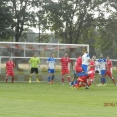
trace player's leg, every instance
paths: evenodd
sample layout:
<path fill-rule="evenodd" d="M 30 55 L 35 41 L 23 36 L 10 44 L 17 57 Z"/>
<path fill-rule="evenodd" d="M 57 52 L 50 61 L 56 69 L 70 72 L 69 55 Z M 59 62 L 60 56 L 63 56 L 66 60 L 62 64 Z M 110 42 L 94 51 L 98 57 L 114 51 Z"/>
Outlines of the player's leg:
<path fill-rule="evenodd" d="M 34 68 L 31 68 L 30 73 L 29 79 L 29 83 L 31 83 L 32 75 L 34 72 Z"/>
<path fill-rule="evenodd" d="M 50 83 L 51 79 L 51 69 L 48 69 L 48 75 L 49 73 L 48 78 L 48 82 L 50 85 L 51 81 Z"/>
<path fill-rule="evenodd" d="M 64 79 L 65 73 L 65 69 L 62 68 L 61 71 L 61 79 L 63 86 L 64 84 Z"/>
<path fill-rule="evenodd" d="M 106 82 L 105 73 L 106 75 L 106 70 L 102 70 L 102 79 L 103 85 L 104 87 L 107 83 Z"/>
<path fill-rule="evenodd" d="M 50 81 L 52 85 L 54 83 L 54 79 L 55 75 L 54 76 L 55 70 L 53 69 L 51 69 L 51 81 Z"/>
<path fill-rule="evenodd" d="M 116 82 L 113 76 L 112 77 L 112 73 L 109 69 L 107 72 L 107 74 L 111 79 L 116 86 L 117 86 Z"/>
<path fill-rule="evenodd" d="M 10 75 L 12 76 L 12 80 L 11 78 L 13 84 L 14 82 L 14 73 L 13 71 Z"/>
<path fill-rule="evenodd" d="M 70 73 L 69 69 L 65 69 L 65 74 L 67 74 L 67 79 L 69 84 L 70 84 L 71 78 L 70 77 Z"/>
<path fill-rule="evenodd" d="M 6 84 L 8 82 L 9 72 L 6 72 L 6 79 L 5 77 Z"/>
<path fill-rule="evenodd" d="M 52 76 L 51 81 L 52 85 L 54 83 L 54 79 L 55 77 L 54 72 L 55 72 L 53 68 L 52 72 Z"/>
<path fill-rule="evenodd" d="M 39 80 L 39 76 L 38 72 L 39 74 L 38 68 L 33 69 L 35 70 L 36 78 L 36 82 L 40 82 Z"/>

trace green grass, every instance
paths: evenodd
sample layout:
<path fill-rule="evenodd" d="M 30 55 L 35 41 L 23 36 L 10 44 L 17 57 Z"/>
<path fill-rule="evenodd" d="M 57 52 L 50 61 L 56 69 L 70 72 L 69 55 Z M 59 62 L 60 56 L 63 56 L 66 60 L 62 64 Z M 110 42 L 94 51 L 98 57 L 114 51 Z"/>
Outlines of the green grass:
<path fill-rule="evenodd" d="M 113 106 L 104 106 L 104 103 L 117 103 L 117 87 L 112 84 L 111 83 L 104 87 L 103 86 L 97 87 L 93 85 L 88 90 L 84 89 L 84 87 L 77 90 L 72 90 L 68 84 L 67 82 L 63 87 L 59 82 L 52 85 L 47 84 L 46 82 L 34 83 L 29 84 L 27 83 L 13 83 L 7 82 L 9 83 L 0 83 L 0 117 L 116 117 L 117 115 L 117 105 Z"/>

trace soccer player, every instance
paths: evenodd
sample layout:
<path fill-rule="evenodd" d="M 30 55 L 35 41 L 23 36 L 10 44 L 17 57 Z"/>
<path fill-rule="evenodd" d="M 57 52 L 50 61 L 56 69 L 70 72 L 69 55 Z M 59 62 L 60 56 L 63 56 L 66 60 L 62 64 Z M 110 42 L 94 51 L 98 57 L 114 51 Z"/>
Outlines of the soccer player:
<path fill-rule="evenodd" d="M 12 76 L 12 84 L 14 81 L 14 70 L 15 66 L 14 62 L 13 62 L 11 57 L 10 57 L 8 62 L 6 62 L 6 82 L 8 82 L 8 77 L 11 76 Z"/>
<path fill-rule="evenodd" d="M 31 68 L 30 72 L 29 83 L 31 83 L 31 79 L 33 74 L 35 73 L 36 75 L 36 81 L 39 82 L 38 77 L 38 71 L 39 73 L 38 69 L 40 61 L 40 60 L 35 53 L 34 55 L 31 59 L 30 57 L 29 64 L 29 65 Z"/>
<path fill-rule="evenodd" d="M 105 75 L 106 73 L 106 60 L 107 59 L 103 58 L 103 54 L 101 52 L 100 57 L 98 60 L 100 67 L 101 76 L 100 80 L 100 84 L 97 86 L 101 86 L 101 85 L 105 86 L 107 84 L 106 81 Z"/>
<path fill-rule="evenodd" d="M 105 76 L 108 75 L 116 86 L 117 86 L 117 85 L 113 76 L 112 73 L 111 68 L 112 70 L 112 62 L 109 57 L 108 55 L 106 58 L 107 59 L 106 62 L 107 63 L 106 66 L 106 72 Z"/>
<path fill-rule="evenodd" d="M 79 73 L 83 71 L 82 66 L 82 59 L 81 54 L 80 54 L 77 59 L 76 61 L 75 70 L 78 74 Z"/>
<path fill-rule="evenodd" d="M 88 75 L 80 76 L 78 79 L 78 80 L 77 84 L 76 84 L 72 86 L 78 88 L 84 86 L 85 86 L 87 90 L 88 88 L 89 90 L 89 87 L 92 83 L 92 79 L 94 79 L 94 75 L 95 76 L 100 72 L 98 70 L 94 71 L 93 69 L 92 71 L 88 71 L 87 74 Z"/>
<path fill-rule="evenodd" d="M 82 57 L 82 68 L 84 72 L 88 72 L 88 66 L 90 61 L 90 57 L 88 53 L 86 52 L 88 51 L 84 51 L 84 53 Z"/>
<path fill-rule="evenodd" d="M 49 84 L 53 84 L 55 82 L 53 81 L 54 79 L 55 67 L 56 59 L 54 58 L 54 54 L 51 54 L 51 58 L 50 56 L 47 60 L 48 70 L 49 75 L 48 78 L 48 82 Z"/>
<path fill-rule="evenodd" d="M 77 74 L 83 71 L 82 68 L 82 58 L 80 53 L 78 57 L 79 58 L 77 58 L 75 63 L 74 64 L 73 68 L 74 72 L 74 76 L 71 82 L 71 85 L 73 85 L 75 80 L 76 80 L 75 84 L 76 82 L 77 84 L 77 80 L 76 81 L 77 78 Z"/>
<path fill-rule="evenodd" d="M 94 72 L 95 70 L 95 65 L 96 67 L 95 59 L 96 61 L 96 56 L 93 56 L 89 63 L 89 71 L 93 70 Z"/>
<path fill-rule="evenodd" d="M 68 81 L 70 84 L 70 70 L 69 66 L 71 62 L 70 58 L 68 56 L 67 51 L 61 59 L 60 58 L 61 67 L 62 81 L 63 86 L 64 84 L 64 76 L 67 75 Z"/>

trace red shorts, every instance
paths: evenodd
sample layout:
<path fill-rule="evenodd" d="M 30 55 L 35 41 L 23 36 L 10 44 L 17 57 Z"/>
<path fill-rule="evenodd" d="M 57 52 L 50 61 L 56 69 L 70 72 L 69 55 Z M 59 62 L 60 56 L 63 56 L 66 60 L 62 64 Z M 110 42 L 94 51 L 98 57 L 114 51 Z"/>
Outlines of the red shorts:
<path fill-rule="evenodd" d="M 7 72 L 6 75 L 9 76 L 14 76 L 14 72 Z"/>
<path fill-rule="evenodd" d="M 62 68 L 61 71 L 62 75 L 69 74 L 70 73 L 68 69 L 69 68 Z"/>
<path fill-rule="evenodd" d="M 106 72 L 105 76 L 108 75 L 109 77 L 113 77 L 112 76 L 111 70 L 106 70 Z"/>

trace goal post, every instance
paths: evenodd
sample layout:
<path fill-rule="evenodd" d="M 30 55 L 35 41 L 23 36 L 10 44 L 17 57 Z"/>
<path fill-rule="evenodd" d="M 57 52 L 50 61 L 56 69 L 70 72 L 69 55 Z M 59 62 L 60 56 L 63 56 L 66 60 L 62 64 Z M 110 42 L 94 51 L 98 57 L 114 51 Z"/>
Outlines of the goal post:
<path fill-rule="evenodd" d="M 34 54 L 35 52 L 37 55 L 37 57 L 39 57 L 41 61 L 40 66 L 40 77 L 43 77 L 43 80 L 47 81 L 47 75 L 48 75 L 47 71 L 47 67 L 46 62 L 48 58 L 49 57 L 50 57 L 53 52 L 57 61 L 56 66 L 56 71 L 55 75 L 57 76 L 55 78 L 58 82 L 60 79 L 60 65 L 59 61 L 62 56 L 63 56 L 65 52 L 68 52 L 69 57 L 74 61 L 78 56 L 78 54 L 82 52 L 84 49 L 88 51 L 89 53 L 89 45 L 87 44 L 64 44 L 57 42 L 59 43 L 40 43 L 22 42 L 0 42 L 0 52 L 1 50 L 0 57 L 0 75 L 4 76 L 5 78 L 5 64 L 9 57 L 11 57 L 14 61 L 15 59 L 16 64 L 17 64 L 19 69 L 16 69 L 15 72 L 15 76 L 17 77 L 17 81 L 27 81 L 28 78 L 30 73 L 30 70 L 28 66 L 28 62 L 29 60 Z"/>

